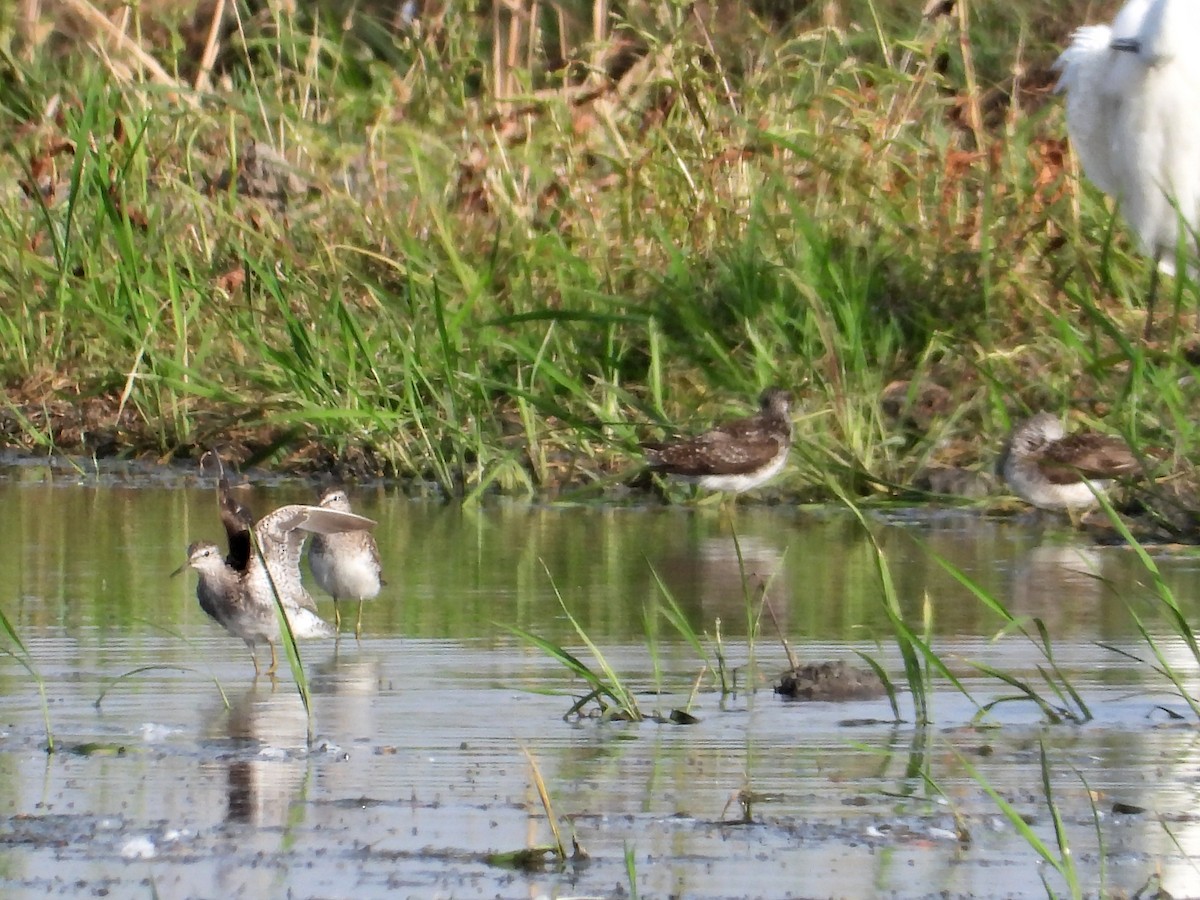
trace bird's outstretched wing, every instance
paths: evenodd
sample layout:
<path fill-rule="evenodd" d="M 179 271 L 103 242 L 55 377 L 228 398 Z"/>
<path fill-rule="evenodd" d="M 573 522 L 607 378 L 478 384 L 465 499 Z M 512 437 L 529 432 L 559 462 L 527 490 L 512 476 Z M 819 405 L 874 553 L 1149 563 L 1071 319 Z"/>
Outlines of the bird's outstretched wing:
<path fill-rule="evenodd" d="M 309 533 L 332 534 L 353 531 L 367 530 L 375 526 L 375 521 L 357 514 L 298 504 L 280 507 L 262 518 L 254 527 L 255 532 L 277 587 L 284 585 L 293 586 L 297 589 L 282 599 L 302 608 L 315 610 L 316 604 L 302 586 L 300 571 L 300 561 L 304 543 Z"/>
<path fill-rule="evenodd" d="M 221 477 L 218 481 L 218 501 L 221 520 L 227 536 L 228 545 L 227 564 L 238 573 L 246 571 L 252 551 L 251 533 L 254 523 L 252 513 L 233 496 L 227 479 Z"/>

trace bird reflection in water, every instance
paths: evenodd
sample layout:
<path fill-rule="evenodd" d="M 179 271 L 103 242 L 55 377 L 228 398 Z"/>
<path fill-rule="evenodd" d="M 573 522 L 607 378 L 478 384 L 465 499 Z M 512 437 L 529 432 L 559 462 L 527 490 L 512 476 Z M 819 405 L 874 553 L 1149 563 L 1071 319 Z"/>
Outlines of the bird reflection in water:
<path fill-rule="evenodd" d="M 222 762 L 226 766 L 228 807 L 226 822 L 262 826 L 285 826 L 292 803 L 302 795 L 308 763 L 305 758 L 308 724 L 304 710 L 294 691 L 254 684 L 237 698 L 232 698 L 228 712 L 221 707 L 212 724 L 211 732 L 227 735 L 230 740 L 230 752 Z"/>
<path fill-rule="evenodd" d="M 783 549 L 768 540 L 751 536 L 740 536 L 736 544 L 732 537 L 704 537 L 688 544 L 684 553 L 677 553 L 655 563 L 659 573 L 679 601 L 699 610 L 702 622 L 711 623 L 716 617 L 733 621 L 745 618 L 745 590 L 750 589 L 752 599 L 756 600 L 763 585 L 787 583 L 780 577 L 784 558 Z M 782 627 L 786 625 L 787 601 L 781 591 L 771 591 L 772 608 Z M 739 544 L 742 557 L 741 566 L 738 557 Z M 743 585 L 743 566 L 746 581 Z"/>
<path fill-rule="evenodd" d="M 1043 620 L 1053 633 L 1077 629 L 1092 621 L 1100 610 L 1103 593 L 1108 587 L 1102 573 L 1106 551 L 1076 543 L 1061 544 L 1043 544 L 1031 549 L 1015 569 L 1011 586 L 1009 610 L 1015 616 L 1034 616 Z"/>

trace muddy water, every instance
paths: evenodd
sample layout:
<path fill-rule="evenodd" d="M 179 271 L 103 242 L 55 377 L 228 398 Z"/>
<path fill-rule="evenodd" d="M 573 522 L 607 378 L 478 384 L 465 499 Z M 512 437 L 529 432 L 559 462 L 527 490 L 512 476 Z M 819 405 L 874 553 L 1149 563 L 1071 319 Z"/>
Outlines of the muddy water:
<path fill-rule="evenodd" d="M 312 734 L 290 677 L 255 679 L 245 647 L 206 619 L 194 601 L 194 576 L 169 579 L 190 540 L 221 537 L 211 490 L 147 479 L 75 477 L 28 466 L 0 471 L 0 603 L 44 680 L 57 753 L 49 754 L 36 685 L 14 656 L 0 657 L 0 874 L 4 896 L 231 897 L 607 897 L 630 891 L 627 852 L 642 897 L 1034 895 L 1066 887 L 970 772 L 976 771 L 1058 855 L 1041 768 L 1041 748 L 1079 882 L 1086 891 L 1136 891 L 1158 872 L 1172 895 L 1200 895 L 1200 872 L 1187 858 L 1200 852 L 1200 739 L 1185 705 L 1154 670 L 1130 608 L 1160 637 L 1163 654 L 1195 681 L 1195 665 L 1150 598 L 1145 570 L 1129 550 L 1091 548 L 1063 531 L 960 512 L 876 515 L 874 523 L 910 624 L 929 618 L 931 641 L 968 693 L 939 678 L 931 699 L 934 725 L 917 729 L 906 693 L 897 725 L 885 699 L 841 704 L 786 702 L 769 689 L 786 660 L 768 618 L 753 645 L 730 523 L 714 509 L 543 507 L 500 503 L 471 511 L 408 499 L 382 489 L 356 490 L 357 509 L 376 519 L 388 588 L 365 612 L 364 639 L 302 645 L 313 693 Z M 778 506 L 739 509 L 735 525 L 747 571 L 766 582 L 771 605 L 795 651 L 807 661 L 872 655 L 902 684 L 903 668 L 882 609 L 870 544 L 848 515 Z M 663 620 L 645 621 L 658 598 L 657 572 L 711 651 L 716 620 L 741 689 L 724 698 L 703 678 L 691 726 L 562 721 L 579 687 L 557 663 L 511 636 L 510 624 L 581 649 L 555 597 L 555 588 L 649 711 L 684 707 L 703 661 Z M 977 706 L 1015 691 L 969 666 L 972 660 L 1032 682 L 1045 659 L 1020 635 L 997 636 L 1003 621 L 936 565 L 929 551 L 948 558 L 1019 615 L 1043 619 L 1057 659 L 1095 718 L 1084 725 L 1049 725 L 1032 703 L 1003 703 L 977 728 Z M 536 758 L 567 841 L 573 833 L 590 858 L 533 871 L 496 866 L 490 856 L 552 841 L 525 752 Z M 1160 552 L 1155 559 L 1192 622 L 1200 594 L 1200 559 L 1188 551 Z M 241 495 L 256 510 L 309 499 L 305 485 L 282 484 Z"/>

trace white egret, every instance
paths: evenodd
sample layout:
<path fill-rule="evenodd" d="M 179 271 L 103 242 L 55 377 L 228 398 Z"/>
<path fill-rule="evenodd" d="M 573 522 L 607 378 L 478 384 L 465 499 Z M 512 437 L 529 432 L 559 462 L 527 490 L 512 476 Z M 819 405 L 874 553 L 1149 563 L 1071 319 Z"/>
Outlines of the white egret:
<path fill-rule="evenodd" d="M 1066 92 L 1066 117 L 1069 136 L 1087 177 L 1116 201 L 1143 248 L 1154 260 L 1147 310 L 1146 332 L 1150 330 L 1159 271 L 1174 275 L 1183 222 L 1187 251 L 1196 250 L 1196 229 L 1200 221 L 1200 0 L 1127 0 L 1110 25 L 1083 26 L 1075 31 L 1071 44 L 1054 64 L 1061 74 L 1056 90 Z"/>

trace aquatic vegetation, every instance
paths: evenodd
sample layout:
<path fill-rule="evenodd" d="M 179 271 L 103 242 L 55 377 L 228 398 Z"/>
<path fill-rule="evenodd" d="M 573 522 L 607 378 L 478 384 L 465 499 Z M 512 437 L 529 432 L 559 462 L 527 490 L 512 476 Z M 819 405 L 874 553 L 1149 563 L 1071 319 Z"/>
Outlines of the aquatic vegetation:
<path fill-rule="evenodd" d="M 1132 549 L 1150 579 L 1154 596 L 1171 632 L 1187 651 L 1193 665 L 1200 665 L 1200 643 L 1173 591 L 1163 578 L 1158 565 L 1106 499 L 1102 498 L 1102 506 L 1117 530 Z M 1193 679 L 1194 668 L 1190 667 L 1185 671 L 1176 663 L 1171 662 L 1170 655 L 1148 627 L 1133 603 L 1127 600 L 1126 605 L 1132 621 L 1154 657 L 1153 670 L 1171 683 L 1177 696 L 1186 703 L 1193 715 L 1200 720 L 1200 701 L 1188 686 Z M 1116 652 L 1129 656 L 1130 652 L 1109 647 Z"/>
<path fill-rule="evenodd" d="M 0 195 L 0 293 L 10 302 L 0 322 L 5 444 L 110 455 L 131 449 L 185 457 L 220 436 L 245 457 L 315 469 L 336 458 L 352 470 L 399 475 L 420 488 L 465 498 L 615 484 L 647 427 L 717 420 L 766 383 L 804 385 L 793 462 L 778 482 L 790 494 L 827 497 L 826 476 L 858 499 L 904 490 L 932 462 L 982 466 L 1015 407 L 1064 408 L 1075 395 L 1130 410 L 1122 431 L 1195 450 L 1194 389 L 1175 385 L 1174 354 L 1128 340 L 1145 267 L 1097 194 L 1073 176 L 1061 108 L 1046 105 L 1051 65 L 1081 7 L 922 15 L 909 4 L 853 1 L 828 14 L 802 4 L 780 19 L 746 8 L 719 24 L 654 2 L 626 18 L 598 8 L 595 31 L 501 8 L 492 22 L 467 6 L 438 19 L 436 41 L 423 28 L 362 28 L 362 15 L 329 41 L 319 15 L 279 13 L 246 40 L 231 33 L 198 92 L 169 73 L 200 65 L 181 25 L 146 3 L 133 9 L 126 41 L 163 66 L 166 90 L 92 51 L 88 41 L 22 41 L 0 90 L 11 175 Z M 889 386 L 941 386 L 947 402 L 920 414 L 883 408 Z M 1175 305 L 1194 302 L 1195 284 L 1175 279 Z M 521 34 L 529 54 L 498 52 Z"/>
<path fill-rule="evenodd" d="M 907 684 L 914 708 L 914 717 L 918 725 L 928 724 L 931 720 L 930 701 L 934 687 L 931 675 L 935 671 L 971 700 L 970 695 L 942 658 L 935 652 L 930 641 L 930 605 L 925 603 L 924 635 L 918 634 L 906 621 L 887 558 L 863 512 L 846 494 L 840 493 L 842 502 L 854 515 L 869 541 L 881 587 L 882 606 L 892 629 L 892 637 L 901 653 Z M 860 654 L 881 680 L 896 719 L 901 719 L 896 687 L 882 666 L 864 654 Z M 841 490 L 834 486 L 835 493 Z"/>
<path fill-rule="evenodd" d="M 552 860 L 561 869 L 570 859 L 577 862 L 585 860 L 589 857 L 573 834 L 572 840 L 573 852 L 568 856 L 559 825 L 547 788 L 536 759 L 526 746 L 521 745 L 521 750 L 529 764 L 531 777 L 554 838 L 553 845 L 536 845 L 509 852 L 494 852 L 487 855 L 486 860 L 490 865 L 528 871 L 542 870 Z"/>
<path fill-rule="evenodd" d="M 714 624 L 714 650 L 712 658 L 700 638 L 676 600 L 672 592 L 654 567 L 650 565 L 650 570 L 662 601 L 648 615 L 649 619 L 661 614 L 693 649 L 702 661 L 704 668 L 697 679 L 697 686 L 707 669 L 715 671 L 720 692 L 724 696 L 732 693 L 735 687 L 732 683 L 731 674 L 726 664 L 724 651 L 721 640 L 719 618 Z"/>
<path fill-rule="evenodd" d="M 510 625 L 504 627 L 513 634 L 537 647 L 585 682 L 592 689 L 574 702 L 563 718 L 582 716 L 589 705 L 595 703 L 601 720 L 642 721 L 646 719 L 682 725 L 695 724 L 698 720 L 690 712 L 692 701 L 710 664 L 702 642 L 655 571 L 653 575 L 666 600 L 666 606 L 657 606 L 646 613 L 644 621 L 647 645 L 657 680 L 661 674 L 656 648 L 657 618 L 660 613 L 673 625 L 703 660 L 703 668 L 694 682 L 689 700 L 684 709 L 673 709 L 666 713 L 643 711 L 637 702 L 634 690 L 609 662 L 599 647 L 588 634 L 568 608 L 548 570 L 547 575 L 559 605 L 575 633 L 587 648 L 596 664 L 594 669 L 562 646 L 523 629 Z M 717 666 L 723 694 L 727 693 L 723 660 L 718 642 Z"/>
<path fill-rule="evenodd" d="M 1041 618 L 1033 617 L 1032 623 L 1036 636 L 1028 630 L 1025 623 L 1012 615 L 1003 602 L 982 587 L 954 564 L 926 546 L 925 551 L 949 574 L 973 596 L 1005 622 L 1005 629 L 1015 631 L 1025 637 L 1038 651 L 1045 661 L 1045 665 L 1038 665 L 1037 669 L 1046 686 L 1040 689 L 1008 673 L 978 661 L 968 660 L 968 664 L 982 673 L 990 676 L 1016 689 L 1018 694 L 995 698 L 979 708 L 979 716 L 1000 704 L 1015 701 L 1026 701 L 1034 703 L 1050 723 L 1081 723 L 1091 720 L 1092 714 L 1081 694 L 1075 689 L 1069 676 L 1056 661 L 1050 634 Z"/>
<path fill-rule="evenodd" d="M 37 685 L 45 732 L 47 753 L 55 753 L 55 742 L 50 720 L 45 681 L 37 667 L 35 661 L 2 609 L 0 609 L 0 627 L 13 647 L 3 647 L 4 652 L 16 660 Z"/>
<path fill-rule="evenodd" d="M 550 574 L 547 570 L 554 593 L 571 626 L 592 655 L 598 670 L 594 670 L 563 647 L 515 626 L 507 626 L 512 633 L 542 650 L 591 687 L 590 691 L 571 706 L 564 718 L 580 714 L 590 703 L 596 703 L 602 720 L 642 721 L 645 717 L 637 702 L 633 691 L 608 662 L 601 650 L 590 638 L 568 608 Z"/>
<path fill-rule="evenodd" d="M 624 849 L 624 858 L 626 871 L 629 887 L 629 894 L 630 900 L 638 900 L 639 896 L 637 884 L 637 879 L 636 856 L 634 846 L 626 842 Z"/>
<path fill-rule="evenodd" d="M 305 671 L 298 644 L 289 616 L 289 612 L 283 601 L 281 590 L 277 584 L 271 569 L 264 557 L 257 530 L 251 528 L 252 547 L 264 572 L 269 585 L 279 626 L 279 633 L 299 697 L 305 712 L 307 727 L 307 740 L 310 745 L 314 737 L 314 720 L 310 688 Z"/>
<path fill-rule="evenodd" d="M 1083 894 L 1077 862 L 1072 851 L 1061 813 L 1056 802 L 1052 782 L 1052 775 L 1044 741 L 1039 741 L 1039 752 L 1042 799 L 1053 823 L 1055 844 L 1053 848 L 1040 837 L 1022 814 L 961 754 L 956 753 L 957 761 L 992 800 L 1011 827 L 1016 831 L 1035 853 L 1061 877 L 1071 898 L 1081 898 Z M 1048 896 L 1056 896 L 1058 892 L 1055 886 L 1048 883 L 1043 872 L 1042 877 Z M 1092 800 L 1093 823 L 1099 835 L 1099 815 Z M 1084 780 L 1083 785 L 1086 791 L 1087 785 Z"/>
<path fill-rule="evenodd" d="M 565 862 L 567 858 L 567 853 L 563 842 L 558 823 L 545 783 L 535 757 L 523 745 L 522 750 L 530 765 L 531 775 L 541 803 L 554 838 L 554 849 L 560 862 Z"/>

